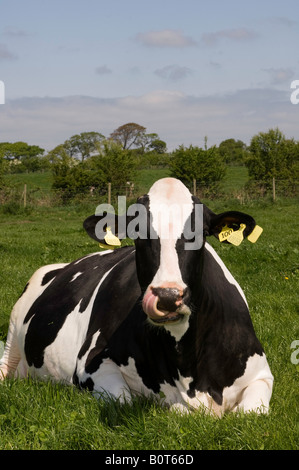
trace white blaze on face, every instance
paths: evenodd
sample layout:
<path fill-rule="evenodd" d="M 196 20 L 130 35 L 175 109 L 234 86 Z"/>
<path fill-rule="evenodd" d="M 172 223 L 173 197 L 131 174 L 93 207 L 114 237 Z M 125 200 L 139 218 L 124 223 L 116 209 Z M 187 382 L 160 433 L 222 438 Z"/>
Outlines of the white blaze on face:
<path fill-rule="evenodd" d="M 178 180 L 171 178 L 166 178 L 156 182 L 151 188 L 149 192 L 149 209 L 152 216 L 152 225 L 160 240 L 161 251 L 160 256 L 160 266 L 151 284 L 155 287 L 161 286 L 166 283 L 174 283 L 185 289 L 186 284 L 183 282 L 179 266 L 178 255 L 176 249 L 176 243 L 183 233 L 185 224 L 193 209 L 193 203 L 192 196 L 187 188 Z"/>

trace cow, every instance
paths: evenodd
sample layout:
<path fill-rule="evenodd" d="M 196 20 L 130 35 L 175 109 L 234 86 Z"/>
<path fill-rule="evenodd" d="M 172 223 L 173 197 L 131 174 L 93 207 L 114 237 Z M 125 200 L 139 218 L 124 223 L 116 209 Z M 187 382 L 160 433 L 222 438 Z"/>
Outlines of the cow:
<path fill-rule="evenodd" d="M 267 413 L 272 392 L 273 378 L 263 349 L 255 334 L 244 292 L 206 239 L 210 235 L 218 236 L 224 226 L 238 231 L 241 225 L 244 238 L 251 234 L 256 224 L 251 216 L 242 212 L 232 211 L 216 214 L 192 195 L 182 182 L 174 178 L 164 178 L 155 182 L 148 193 L 137 200 L 137 207 L 142 208 L 142 217 L 134 224 L 134 218 L 126 213 L 120 223 L 127 228 L 131 223 L 131 235 L 134 240 L 133 245 L 91 253 L 67 264 L 55 264 L 39 268 L 29 281 L 12 311 L 6 345 L 0 364 L 1 378 L 12 376 L 32 376 L 71 384 L 90 391 L 98 398 L 112 397 L 126 404 L 137 394 L 156 398 L 163 405 L 183 413 L 200 409 L 220 417 L 228 411 Z M 89 216 L 84 222 L 84 228 L 93 239 L 103 244 L 103 235 L 108 228 L 109 214 L 103 213 Z M 118 218 L 114 216 L 116 232 L 120 229 Z"/>

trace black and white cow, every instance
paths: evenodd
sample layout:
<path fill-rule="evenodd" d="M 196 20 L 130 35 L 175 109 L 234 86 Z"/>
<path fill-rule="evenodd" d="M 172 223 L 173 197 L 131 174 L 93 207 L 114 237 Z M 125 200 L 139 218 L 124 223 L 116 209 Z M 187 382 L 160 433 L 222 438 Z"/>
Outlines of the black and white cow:
<path fill-rule="evenodd" d="M 245 223 L 244 237 L 248 236 L 256 225 L 254 219 L 248 215 L 233 211 L 217 215 L 203 205 L 203 222 L 196 228 L 195 209 L 200 203 L 179 180 L 166 178 L 156 182 L 147 194 L 137 201 L 143 206 L 147 224 L 146 235 L 135 237 L 135 245 L 90 254 L 68 264 L 57 264 L 43 267 L 34 274 L 12 311 L 7 341 L 0 365 L 2 377 L 18 374 L 24 376 L 29 373 L 35 376 L 67 382 L 90 390 L 100 398 L 107 394 L 128 401 L 134 393 L 160 397 L 165 405 L 186 411 L 205 407 L 219 416 L 227 410 L 267 412 L 272 391 L 273 378 L 261 345 L 255 334 L 244 295 L 240 287 L 211 246 L 204 241 L 207 235 L 217 235 L 224 225 L 237 228 Z M 96 226 L 102 217 L 90 216 L 83 225 L 91 237 L 97 239 Z M 194 237 L 186 241 L 184 228 L 189 224 Z M 197 243 L 194 249 L 186 249 L 186 242 Z M 170 218 L 168 213 L 174 206 L 176 210 Z"/>

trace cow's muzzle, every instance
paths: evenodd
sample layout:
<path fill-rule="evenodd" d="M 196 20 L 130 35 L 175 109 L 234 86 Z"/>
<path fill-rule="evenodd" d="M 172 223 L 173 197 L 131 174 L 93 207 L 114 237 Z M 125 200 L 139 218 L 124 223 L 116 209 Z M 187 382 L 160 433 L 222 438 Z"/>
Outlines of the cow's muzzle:
<path fill-rule="evenodd" d="M 182 321 L 186 315 L 190 315 L 190 308 L 185 304 L 184 300 L 187 289 L 183 289 L 178 286 L 169 284 L 165 287 L 156 287 L 150 286 L 147 290 L 143 298 L 142 306 L 144 311 L 152 322 L 157 324 L 176 323 Z"/>

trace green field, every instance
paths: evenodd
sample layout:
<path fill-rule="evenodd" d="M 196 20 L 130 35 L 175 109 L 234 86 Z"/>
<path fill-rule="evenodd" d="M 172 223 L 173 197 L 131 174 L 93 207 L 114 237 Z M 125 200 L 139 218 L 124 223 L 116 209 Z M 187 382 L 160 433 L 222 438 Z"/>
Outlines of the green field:
<path fill-rule="evenodd" d="M 52 174 L 49 170 L 48 172 L 36 173 L 23 173 L 11 175 L 6 175 L 6 180 L 20 186 L 27 184 L 29 188 L 39 188 L 47 191 L 51 189 L 52 183 Z M 244 166 L 228 166 L 225 174 L 223 185 L 226 192 L 231 192 L 244 186 L 248 178 L 248 169 Z M 150 169 L 138 171 L 136 177 L 136 185 L 142 189 L 140 190 L 148 190 L 152 183 L 156 179 L 169 176 L 170 170 L 166 168 L 164 169 Z"/>
<path fill-rule="evenodd" d="M 120 406 L 117 402 L 105 403 L 94 399 L 90 394 L 71 387 L 31 380 L 7 380 L 0 384 L 0 428 L 1 432 L 0 449 L 132 449 L 180 450 L 215 449 L 299 449 L 299 397 L 298 384 L 299 364 L 291 362 L 292 342 L 299 339 L 298 302 L 299 280 L 299 212 L 298 199 L 278 199 L 274 205 L 269 199 L 241 205 L 239 200 L 212 200 L 208 206 L 216 212 L 232 209 L 240 210 L 251 214 L 265 231 L 255 245 L 245 241 L 238 247 L 231 245 L 222 245 L 215 239 L 209 240 L 244 290 L 250 307 L 252 319 L 258 336 L 264 347 L 275 380 L 270 414 L 266 416 L 226 414 L 221 420 L 196 412 L 186 416 L 180 416 L 160 407 L 157 403 L 140 398 L 135 399 L 132 406 Z M 10 312 L 30 276 L 41 265 L 58 262 L 68 262 L 98 249 L 97 243 L 92 241 L 83 231 L 82 220 L 93 212 L 93 207 L 71 205 L 53 208 L 41 207 L 15 211 L 0 210 L 0 250 L 1 256 L 0 281 L 0 339 L 4 339 Z M 242 169 L 232 169 L 225 183 L 228 192 L 245 183 L 246 175 Z M 146 191 L 157 174 L 164 176 L 165 169 L 158 173 L 140 174 L 140 181 Z"/>

